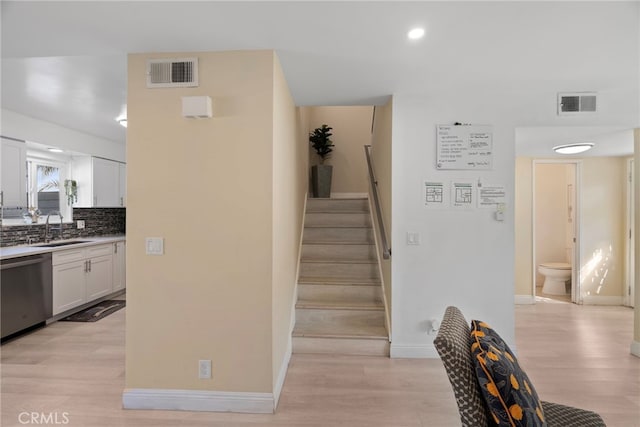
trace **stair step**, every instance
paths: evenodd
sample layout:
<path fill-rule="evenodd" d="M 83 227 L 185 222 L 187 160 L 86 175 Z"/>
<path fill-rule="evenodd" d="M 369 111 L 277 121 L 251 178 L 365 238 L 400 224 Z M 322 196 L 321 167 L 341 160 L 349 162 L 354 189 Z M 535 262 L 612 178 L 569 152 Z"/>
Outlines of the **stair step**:
<path fill-rule="evenodd" d="M 383 300 L 382 295 L 382 289 L 380 285 L 365 285 L 357 286 L 341 284 L 328 285 L 326 284 L 299 284 L 298 289 L 298 301 L 328 302 L 333 301 L 341 301 L 349 303 L 362 302 L 381 304 Z"/>
<path fill-rule="evenodd" d="M 375 245 L 371 244 L 349 244 L 313 243 L 304 243 L 302 247 L 301 257 L 304 259 L 328 259 L 333 258 L 357 260 L 364 259 L 377 259 L 376 254 Z"/>
<path fill-rule="evenodd" d="M 338 335 L 347 335 L 352 336 L 358 331 L 366 331 L 380 327 L 384 330 L 384 321 L 385 317 L 383 308 L 351 310 L 326 308 L 296 308 L 296 327 L 300 330 L 323 331 L 323 333 L 332 333 Z"/>
<path fill-rule="evenodd" d="M 318 244 L 319 243 L 341 243 L 339 242 L 357 244 L 373 244 L 375 243 L 372 229 L 363 227 L 305 227 L 303 234 L 303 244 L 310 243 Z"/>
<path fill-rule="evenodd" d="M 379 272 L 377 263 L 365 262 L 337 263 L 317 261 L 318 262 L 300 262 L 300 276 L 305 277 L 322 277 L 346 279 L 373 278 L 379 278 Z"/>
<path fill-rule="evenodd" d="M 377 264 L 377 259 L 356 259 L 334 258 L 303 258 L 299 261 L 302 263 L 307 263 L 314 264 L 312 263 L 333 264 Z"/>
<path fill-rule="evenodd" d="M 296 305 L 296 309 L 315 309 L 348 310 L 361 310 L 384 311 L 384 306 L 381 301 L 363 301 L 355 299 L 338 301 L 334 300 L 303 300 L 299 299 Z"/>
<path fill-rule="evenodd" d="M 296 324 L 293 333 L 294 337 L 338 338 L 351 339 L 365 339 L 388 340 L 388 335 L 384 325 L 341 325 L 337 328 L 335 325 L 327 324 L 302 325 Z"/>
<path fill-rule="evenodd" d="M 340 199 L 316 198 L 311 198 L 307 200 L 306 212 L 369 212 L 369 204 L 368 199 L 364 198 Z"/>
<path fill-rule="evenodd" d="M 387 337 L 361 339 L 363 338 L 343 338 L 304 336 L 294 336 L 292 341 L 293 349 L 293 353 L 302 354 L 335 354 L 348 355 L 388 357 L 390 353 L 390 346 Z"/>
<path fill-rule="evenodd" d="M 319 276 L 300 276 L 298 283 L 300 285 L 307 285 L 330 286 L 338 285 L 351 286 L 367 286 L 376 285 L 380 287 L 381 283 L 379 278 L 342 278 Z"/>
<path fill-rule="evenodd" d="M 371 218 L 369 212 L 307 212 L 305 216 L 305 227 L 371 227 Z"/>

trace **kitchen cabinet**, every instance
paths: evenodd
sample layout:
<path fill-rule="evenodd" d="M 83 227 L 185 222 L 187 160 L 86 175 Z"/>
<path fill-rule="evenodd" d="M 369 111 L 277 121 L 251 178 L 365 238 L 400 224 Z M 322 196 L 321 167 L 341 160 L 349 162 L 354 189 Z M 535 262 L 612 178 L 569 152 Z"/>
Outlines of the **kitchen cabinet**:
<path fill-rule="evenodd" d="M 1 174 L 2 192 L 1 203 L 3 207 L 27 208 L 26 164 L 26 148 L 25 143 L 2 138 L 1 145 Z"/>
<path fill-rule="evenodd" d="M 53 274 L 53 316 L 111 293 L 113 288 L 113 243 L 105 244 L 54 252 L 52 256 Z"/>
<path fill-rule="evenodd" d="M 122 163 L 119 163 L 119 195 L 120 206 L 125 207 L 126 205 L 126 164 Z"/>
<path fill-rule="evenodd" d="M 124 207 L 126 198 L 126 164 L 120 162 L 94 157 L 80 157 L 73 160 L 72 173 L 73 179 L 77 181 L 78 189 L 78 200 L 75 205 L 78 207 Z"/>
<path fill-rule="evenodd" d="M 126 243 L 127 242 L 123 241 L 113 243 L 113 251 L 114 249 L 113 258 L 113 292 L 126 288 Z"/>

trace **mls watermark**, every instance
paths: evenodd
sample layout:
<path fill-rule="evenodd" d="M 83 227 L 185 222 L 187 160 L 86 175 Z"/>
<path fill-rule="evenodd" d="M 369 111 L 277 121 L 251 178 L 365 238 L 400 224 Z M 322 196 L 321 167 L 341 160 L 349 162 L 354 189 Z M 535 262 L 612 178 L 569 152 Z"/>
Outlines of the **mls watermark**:
<path fill-rule="evenodd" d="M 64 425 L 69 424 L 70 420 L 68 412 L 21 412 L 18 416 L 18 420 L 20 424 L 27 425 Z"/>

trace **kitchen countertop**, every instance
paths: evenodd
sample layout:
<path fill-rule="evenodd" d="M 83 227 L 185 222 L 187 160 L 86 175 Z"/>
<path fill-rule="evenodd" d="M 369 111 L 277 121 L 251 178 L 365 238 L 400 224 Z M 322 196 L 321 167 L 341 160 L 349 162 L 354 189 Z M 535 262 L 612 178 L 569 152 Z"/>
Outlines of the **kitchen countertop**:
<path fill-rule="evenodd" d="M 30 245 L 25 245 L 0 248 L 0 260 L 45 253 L 49 253 L 71 249 L 121 241 L 126 241 L 126 235 L 112 235 L 114 236 L 86 237 L 87 238 L 81 237 L 64 240 L 54 240 L 49 243 L 55 243 L 67 241 L 82 241 L 85 243 L 54 247 L 42 247 L 39 245 L 44 245 L 45 243 L 41 242 Z"/>

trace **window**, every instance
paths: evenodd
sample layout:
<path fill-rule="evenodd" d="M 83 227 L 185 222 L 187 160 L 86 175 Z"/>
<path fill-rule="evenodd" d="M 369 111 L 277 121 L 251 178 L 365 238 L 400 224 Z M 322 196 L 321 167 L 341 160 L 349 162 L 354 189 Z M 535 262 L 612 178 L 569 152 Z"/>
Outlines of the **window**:
<path fill-rule="evenodd" d="M 71 221 L 71 210 L 66 201 L 64 186 L 64 182 L 68 177 L 68 165 L 66 161 L 47 159 L 28 156 L 27 161 L 28 197 L 29 209 L 33 210 L 37 209 L 40 213 L 41 221 L 49 214 L 55 212 L 59 212 L 65 221 Z"/>

